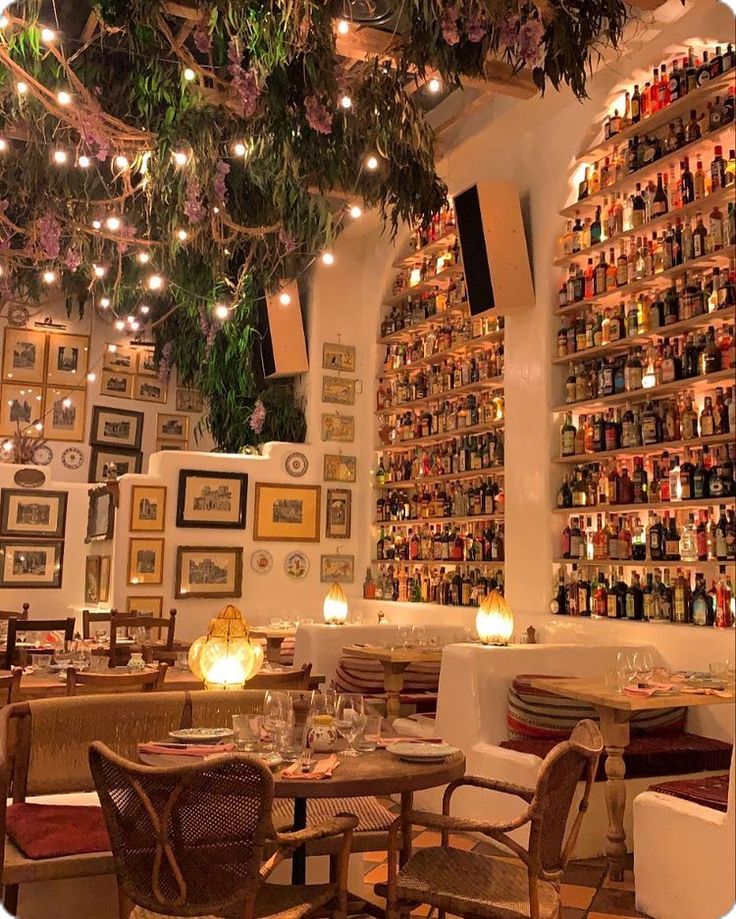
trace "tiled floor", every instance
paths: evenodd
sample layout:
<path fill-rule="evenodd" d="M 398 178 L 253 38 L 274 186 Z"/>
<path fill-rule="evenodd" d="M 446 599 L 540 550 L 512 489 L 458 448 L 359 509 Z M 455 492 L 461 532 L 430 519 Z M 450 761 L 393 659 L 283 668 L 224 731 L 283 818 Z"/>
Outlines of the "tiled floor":
<path fill-rule="evenodd" d="M 624 881 L 617 883 L 606 880 L 605 858 L 573 861 L 565 873 L 562 886 L 562 919 L 647 919 L 644 915 L 636 910 L 631 859 L 625 873 Z M 363 882 L 369 886 L 386 881 L 386 852 L 367 853 L 364 857 L 367 864 Z M 468 836 L 458 834 L 452 837 L 452 845 L 495 858 L 510 858 L 509 854 L 496 847 Z M 439 834 L 424 831 L 418 834 L 414 840 L 414 847 L 438 845 Z M 428 907 L 420 907 L 412 913 L 420 918 L 428 915 Z"/>

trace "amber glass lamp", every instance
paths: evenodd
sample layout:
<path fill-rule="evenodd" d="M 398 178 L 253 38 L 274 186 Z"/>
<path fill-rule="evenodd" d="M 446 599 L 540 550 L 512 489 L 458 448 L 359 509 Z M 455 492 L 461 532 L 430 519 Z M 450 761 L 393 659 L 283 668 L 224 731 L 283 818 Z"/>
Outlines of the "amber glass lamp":
<path fill-rule="evenodd" d="M 348 603 L 347 598 L 339 583 L 334 582 L 326 595 L 323 606 L 323 615 L 326 623 L 332 625 L 341 625 L 345 623 L 348 617 Z"/>
<path fill-rule="evenodd" d="M 259 671 L 263 664 L 263 650 L 259 643 L 250 642 L 247 623 L 243 619 L 240 610 L 229 604 L 215 619 L 211 620 L 207 634 L 196 639 L 191 646 L 188 657 L 190 668 L 195 677 L 203 680 L 207 689 L 228 690 L 242 689 L 247 681 Z"/>
<path fill-rule="evenodd" d="M 512 610 L 508 605 L 500 592 L 494 589 L 483 598 L 476 616 L 476 632 L 481 642 L 486 645 L 505 646 L 509 644 L 513 631 L 514 623 Z"/>

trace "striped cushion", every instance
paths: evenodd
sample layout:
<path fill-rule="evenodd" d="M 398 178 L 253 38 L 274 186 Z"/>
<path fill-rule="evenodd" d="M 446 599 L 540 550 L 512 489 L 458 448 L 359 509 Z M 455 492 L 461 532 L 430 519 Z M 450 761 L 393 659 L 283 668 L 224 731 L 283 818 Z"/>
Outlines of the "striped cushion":
<path fill-rule="evenodd" d="M 363 797 L 311 799 L 307 801 L 307 825 L 312 826 L 323 822 L 341 813 L 347 813 L 357 815 L 359 822 L 355 832 L 386 832 L 397 817 L 374 796 Z M 277 827 L 282 828 L 293 825 L 294 803 L 287 799 L 275 799 L 273 805 L 273 819 Z"/>
<path fill-rule="evenodd" d="M 384 693 L 384 672 L 381 662 L 354 657 L 344 656 L 339 659 L 334 684 L 337 692 L 352 692 L 371 695 L 379 695 Z M 404 690 L 408 693 L 434 693 L 438 692 L 440 664 L 436 663 L 415 663 L 408 666 L 404 673 Z"/>
<path fill-rule="evenodd" d="M 509 740 L 525 739 L 560 740 L 568 738 L 578 721 L 585 718 L 599 720 L 595 710 L 589 703 L 562 697 L 531 686 L 530 680 L 544 678 L 534 675 L 518 675 L 513 681 L 509 690 L 507 722 Z M 632 734 L 664 734 L 683 733 L 685 726 L 686 708 L 681 707 L 635 712 L 630 719 Z M 546 675 L 550 680 L 555 677 Z"/>
<path fill-rule="evenodd" d="M 280 661 L 281 665 L 291 667 L 294 663 L 295 637 L 286 637 L 282 643 L 280 649 Z"/>

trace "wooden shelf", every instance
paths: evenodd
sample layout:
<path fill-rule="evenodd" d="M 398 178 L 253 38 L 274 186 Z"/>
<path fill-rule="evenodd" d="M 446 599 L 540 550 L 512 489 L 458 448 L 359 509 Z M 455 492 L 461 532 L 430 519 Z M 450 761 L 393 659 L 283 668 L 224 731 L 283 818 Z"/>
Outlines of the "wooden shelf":
<path fill-rule="evenodd" d="M 408 338 L 413 338 L 425 332 L 432 326 L 460 316 L 469 314 L 469 309 L 467 301 L 463 301 L 462 303 L 448 308 L 425 319 L 389 334 L 378 339 L 378 345 L 385 345 L 397 343 Z"/>
<path fill-rule="evenodd" d="M 372 559 L 372 564 L 377 565 L 393 565 L 398 564 L 402 566 L 418 567 L 427 566 L 431 568 L 453 568 L 457 566 L 464 567 L 479 567 L 499 569 L 504 569 L 505 561 L 462 561 L 450 560 L 436 561 L 434 560 L 380 559 Z"/>
<path fill-rule="evenodd" d="M 712 325 L 736 321 L 736 307 L 728 307 L 655 329 L 599 346 L 574 352 L 573 354 L 552 359 L 553 365 L 563 365 L 611 355 L 625 353 L 638 344 L 655 339 L 675 336 Z"/>
<path fill-rule="evenodd" d="M 414 479 L 386 482 L 382 485 L 375 483 L 375 489 L 386 490 L 405 488 L 403 489 L 422 487 L 426 485 L 443 483 L 469 479 L 500 478 L 504 476 L 504 466 L 497 466 L 478 470 L 473 470 L 436 476 L 425 476 Z"/>
<path fill-rule="evenodd" d="M 491 514 L 445 517 L 434 517 L 420 518 L 398 521 L 375 521 L 373 525 L 375 528 L 390 527 L 412 528 L 418 525 L 431 524 L 429 525 L 443 524 L 466 523 L 487 522 L 504 520 L 505 514 Z"/>
<path fill-rule="evenodd" d="M 453 279 L 462 275 L 463 271 L 461 264 L 454 264 L 412 286 L 410 286 L 399 292 L 391 295 L 383 301 L 385 306 L 392 306 L 411 296 L 427 291 L 436 286 L 442 286 L 450 283 Z"/>
<path fill-rule="evenodd" d="M 735 369 L 731 368 L 713 373 L 679 380 L 647 389 L 641 389 L 588 400 L 558 405 L 552 408 L 553 413 L 558 413 L 572 412 L 576 414 L 586 412 L 592 409 L 614 406 L 622 406 L 629 402 L 636 404 L 656 399 L 659 396 L 681 391 L 691 390 L 702 391 L 724 383 L 731 385 L 734 379 Z"/>
<path fill-rule="evenodd" d="M 591 453 L 578 454 L 571 456 L 557 456 L 553 458 L 553 463 L 561 465 L 586 465 L 604 462 L 609 459 L 616 459 L 622 457 L 629 457 L 661 454 L 666 451 L 672 454 L 677 454 L 688 449 L 699 449 L 705 446 L 715 446 L 723 444 L 736 442 L 736 433 L 732 432 L 708 437 L 701 437 L 688 440 L 681 440 L 662 442 L 657 444 L 630 448 L 621 448 L 616 450 Z"/>
<path fill-rule="evenodd" d="M 409 267 L 421 262 L 426 258 L 437 254 L 451 247 L 454 243 L 457 236 L 457 229 L 454 227 L 442 236 L 418 250 L 416 250 L 408 255 L 398 259 L 393 263 L 393 267 L 398 269 Z"/>
<path fill-rule="evenodd" d="M 434 434 L 427 437 L 413 439 L 408 441 L 402 441 L 387 445 L 381 445 L 375 449 L 380 453 L 399 453 L 416 448 L 454 440 L 464 436 L 482 434 L 505 428 L 505 421 L 495 422 L 496 423 L 487 424 Z"/>
<path fill-rule="evenodd" d="M 736 244 L 694 259 L 649 277 L 636 280 L 631 283 L 597 295 L 592 298 L 557 308 L 556 313 L 560 316 L 578 312 L 586 308 L 615 301 L 619 302 L 642 290 L 670 286 L 664 283 L 682 276 L 689 272 L 722 262 L 727 262 L 736 256 Z"/>
<path fill-rule="evenodd" d="M 672 512 L 705 509 L 715 506 L 722 505 L 733 506 L 736 498 L 731 496 L 724 498 L 709 498 L 700 500 L 678 501 L 669 502 L 659 501 L 642 504 L 597 505 L 573 508 L 553 508 L 553 513 L 566 516 L 593 516 L 597 514 L 615 514 L 645 513 L 649 511 L 667 510 Z"/>
<path fill-rule="evenodd" d="M 611 154 L 614 148 L 626 143 L 636 135 L 651 134 L 664 127 L 677 118 L 687 116 L 691 110 L 716 95 L 723 94 L 736 80 L 736 72 L 732 67 L 722 75 L 691 92 L 664 108 L 637 123 L 631 125 L 608 140 L 601 140 L 580 152 L 577 157 L 577 162 L 594 161 Z"/>
<path fill-rule="evenodd" d="M 619 242 L 638 236 L 650 235 L 652 231 L 665 228 L 677 218 L 691 217 L 700 212 L 706 214 L 716 206 L 725 205 L 732 201 L 735 193 L 733 184 L 725 189 L 721 189 L 696 201 L 677 209 L 671 210 L 666 214 L 646 222 L 639 227 L 616 234 L 594 245 L 570 254 L 560 256 L 552 263 L 556 266 L 563 266 L 592 257 L 599 256 L 602 251 L 607 253 L 610 248 L 619 248 Z"/>
<path fill-rule="evenodd" d="M 426 357 L 420 358 L 410 363 L 397 368 L 384 368 L 382 374 L 385 379 L 410 373 L 425 367 L 442 362 L 452 356 L 461 356 L 479 350 L 483 350 L 486 346 L 504 341 L 504 329 L 479 337 L 471 338 L 450 348 Z"/>
<path fill-rule="evenodd" d="M 677 150 L 667 154 L 650 164 L 625 176 L 618 181 L 583 199 L 567 206 L 559 213 L 566 218 L 574 217 L 576 212 L 587 208 L 594 209 L 598 206 L 602 206 L 604 198 L 609 198 L 615 193 L 634 186 L 637 182 L 644 184 L 658 173 L 668 173 L 670 165 L 679 163 L 686 156 L 692 162 L 698 159 L 697 150 L 708 148 L 708 154 L 713 145 L 725 146 L 727 151 L 734 128 L 732 122 L 714 131 L 710 132 L 699 139 L 684 145 Z M 703 156 L 704 166 L 707 159 Z"/>
<path fill-rule="evenodd" d="M 675 569 L 679 568 L 698 569 L 716 569 L 720 567 L 732 566 L 733 562 L 713 560 L 701 561 L 657 561 L 647 560 L 643 561 L 606 559 L 571 559 L 555 558 L 552 564 L 563 565 L 576 565 L 584 567 L 620 567 L 650 571 L 658 568 L 663 569 Z"/>
<path fill-rule="evenodd" d="M 378 410 L 374 413 L 379 416 L 384 416 L 394 414 L 400 414 L 407 410 L 449 400 L 458 396 L 489 390 L 500 390 L 504 388 L 503 375 L 483 380 L 420 399 L 409 402 L 395 404 L 382 410 Z"/>

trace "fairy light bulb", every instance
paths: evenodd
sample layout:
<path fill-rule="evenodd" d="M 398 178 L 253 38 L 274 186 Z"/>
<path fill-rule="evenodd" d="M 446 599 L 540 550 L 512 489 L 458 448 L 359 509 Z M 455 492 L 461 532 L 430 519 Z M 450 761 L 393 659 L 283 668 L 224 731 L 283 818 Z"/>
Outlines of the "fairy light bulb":
<path fill-rule="evenodd" d="M 365 160 L 365 165 L 368 170 L 373 171 L 377 170 L 379 163 L 377 158 L 375 155 L 371 155 Z"/>
<path fill-rule="evenodd" d="M 214 310 L 214 314 L 217 319 L 222 320 L 226 320 L 229 316 L 229 310 L 227 306 L 223 304 L 217 304 Z"/>
<path fill-rule="evenodd" d="M 148 277 L 147 284 L 148 288 L 153 291 L 159 291 L 163 286 L 163 278 L 159 275 L 155 274 Z"/>
<path fill-rule="evenodd" d="M 62 400 L 63 407 L 67 408 L 71 407 L 72 403 L 72 402 L 71 398 L 67 397 Z"/>
<path fill-rule="evenodd" d="M 102 225 L 101 221 L 96 219 L 92 221 L 92 227 L 96 230 L 97 230 L 101 229 Z"/>
<path fill-rule="evenodd" d="M 43 280 L 45 284 L 49 285 L 53 284 L 56 280 L 56 274 L 50 270 L 46 270 L 43 274 Z"/>
<path fill-rule="evenodd" d="M 291 296 L 286 292 L 282 292 L 279 296 L 279 303 L 284 306 L 288 306 L 291 302 Z"/>
<path fill-rule="evenodd" d="M 233 151 L 237 157 L 244 157 L 247 151 L 246 145 L 242 142 L 236 142 L 233 147 Z"/>
<path fill-rule="evenodd" d="M 196 78 L 196 73 L 191 67 L 186 67 L 183 72 L 184 79 L 188 82 L 193 82 Z"/>
<path fill-rule="evenodd" d="M 104 277 L 106 273 L 106 267 L 99 265 L 94 265 L 93 271 L 96 278 L 100 279 Z"/>
<path fill-rule="evenodd" d="M 116 330 L 121 331 L 125 330 L 125 323 L 121 320 L 116 320 L 115 325 Z"/>
<path fill-rule="evenodd" d="M 8 26 L 9 22 L 9 20 L 7 16 L 3 14 L 1 15 L 0 16 L 0 29 L 4 29 Z"/>
<path fill-rule="evenodd" d="M 54 42 L 57 36 L 55 31 L 48 27 L 43 27 L 41 31 L 41 38 L 43 42 L 48 43 Z"/>
<path fill-rule="evenodd" d="M 435 94 L 439 93 L 442 87 L 441 81 L 437 78 L 431 78 L 427 84 L 427 88 L 430 93 Z"/>
<path fill-rule="evenodd" d="M 40 420 L 34 424 L 34 429 L 38 432 L 42 432 L 43 430 L 43 424 Z"/>
<path fill-rule="evenodd" d="M 54 163 L 58 165 L 62 165 L 66 164 L 68 160 L 68 156 L 65 150 L 58 149 L 53 152 L 52 157 Z"/>
<path fill-rule="evenodd" d="M 337 30 L 338 34 L 343 35 L 347 35 L 350 29 L 350 25 L 348 21 L 344 19 L 339 19 L 337 25 Z"/>
<path fill-rule="evenodd" d="M 130 325 L 131 330 L 136 331 L 138 331 L 140 327 L 140 322 L 137 320 L 133 320 L 133 321 Z"/>
<path fill-rule="evenodd" d="M 57 100 L 60 105 L 66 106 L 70 105 L 72 101 L 72 97 L 70 93 L 64 90 L 60 90 L 57 94 Z"/>
<path fill-rule="evenodd" d="M 142 315 L 148 315 L 150 311 L 150 307 L 146 304 L 142 304 L 139 308 Z"/>
<path fill-rule="evenodd" d="M 181 167 L 186 165 L 189 158 L 187 153 L 183 151 L 175 151 L 172 156 L 174 161 L 177 166 Z"/>
<path fill-rule="evenodd" d="M 350 109 L 352 106 L 352 100 L 350 96 L 346 94 L 341 97 L 340 102 L 341 107 L 346 110 Z"/>
<path fill-rule="evenodd" d="M 114 165 L 117 170 L 121 171 L 125 171 L 129 169 L 130 163 L 127 157 L 121 154 L 117 154 L 114 159 Z"/>
<path fill-rule="evenodd" d="M 121 219 L 115 216 L 110 216 L 112 217 L 108 217 L 105 223 L 108 230 L 115 232 L 119 230 L 121 225 Z"/>
<path fill-rule="evenodd" d="M 78 159 L 78 165 L 80 168 L 87 169 L 91 165 L 91 161 L 89 157 L 85 155 L 81 155 Z"/>
<path fill-rule="evenodd" d="M 91 383 L 95 382 L 96 378 L 96 374 L 93 372 L 91 372 L 87 374 L 87 381 Z"/>
<path fill-rule="evenodd" d="M 110 304 L 110 300 L 108 297 L 105 297 L 101 298 L 100 303 L 101 308 L 105 309 L 109 308 Z"/>
<path fill-rule="evenodd" d="M 363 213 L 361 207 L 357 205 L 350 206 L 349 213 L 353 219 L 357 219 L 361 217 Z"/>
<path fill-rule="evenodd" d="M 321 259 L 322 263 L 327 266 L 330 266 L 334 264 L 335 258 L 333 254 L 328 251 L 322 252 Z"/>
<path fill-rule="evenodd" d="M 126 317 L 126 322 L 130 325 L 134 324 L 135 318 L 133 315 L 129 315 L 127 316 Z"/>
<path fill-rule="evenodd" d="M 19 95 L 26 95 L 29 89 L 28 84 L 24 81 L 19 81 L 16 85 L 16 90 Z"/>
<path fill-rule="evenodd" d="M 6 139 L 1 137 L 0 138 L 0 152 L 6 152 L 8 148 L 8 144 Z"/>
<path fill-rule="evenodd" d="M 113 344 L 115 343 L 111 343 L 107 345 L 107 351 L 110 353 L 116 353 L 117 349 L 117 345 Z"/>
<path fill-rule="evenodd" d="M 3 443 L 2 447 L 4 451 L 8 452 L 12 450 L 13 449 L 13 445 L 12 441 L 8 440 L 7 440 Z M 11 403 L 8 404 L 12 404 L 12 401 Z"/>
<path fill-rule="evenodd" d="M 137 257 L 137 261 L 141 264 L 147 264 L 150 260 L 150 256 L 148 252 L 143 251 L 138 253 Z"/>
<path fill-rule="evenodd" d="M 179 241 L 183 242 L 187 240 L 189 234 L 188 234 L 187 230 L 182 228 L 177 231 L 176 235 Z"/>

